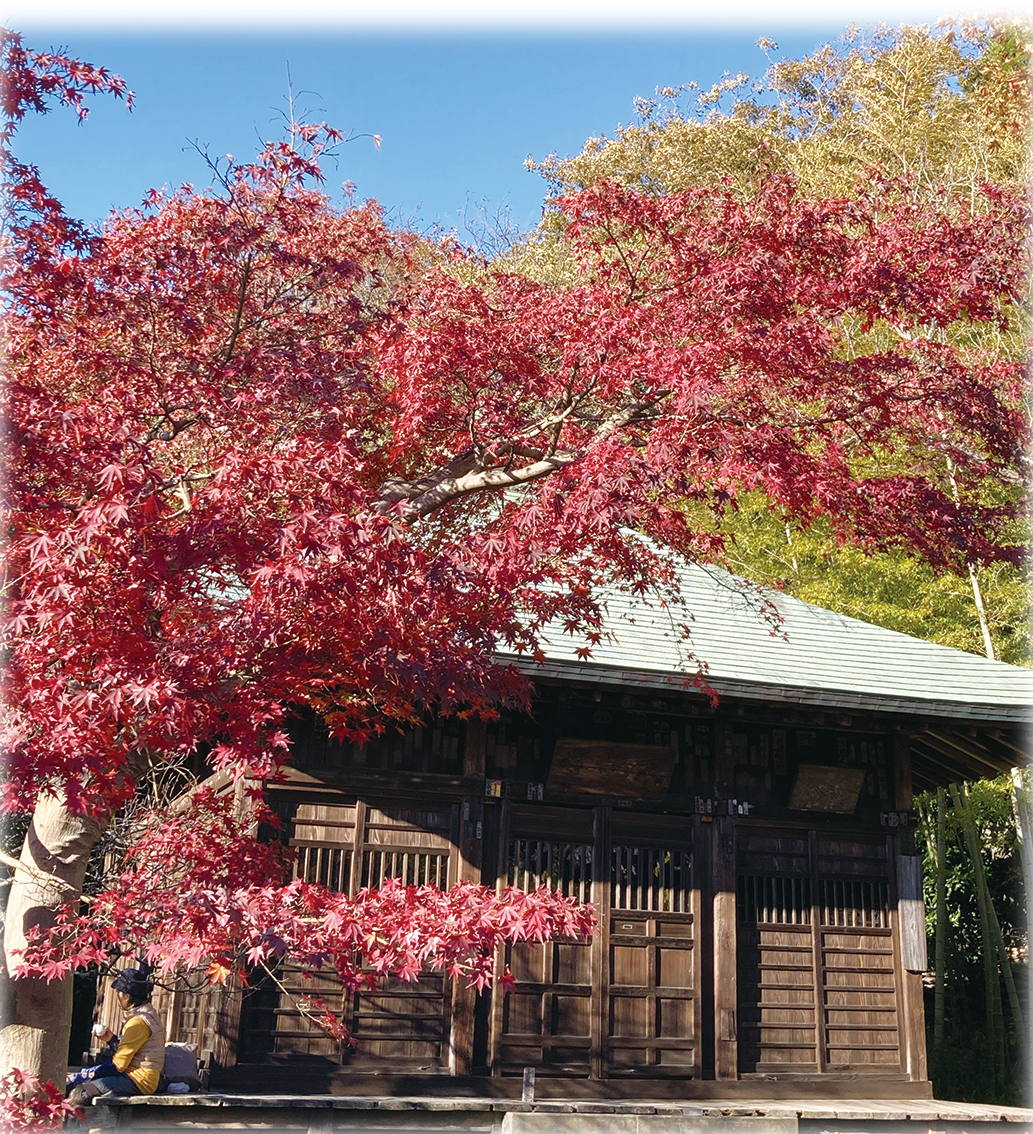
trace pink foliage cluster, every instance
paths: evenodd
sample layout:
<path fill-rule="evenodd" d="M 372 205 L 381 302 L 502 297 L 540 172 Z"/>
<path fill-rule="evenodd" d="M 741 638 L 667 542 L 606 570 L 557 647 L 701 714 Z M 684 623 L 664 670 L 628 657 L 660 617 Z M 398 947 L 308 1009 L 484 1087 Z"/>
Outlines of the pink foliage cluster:
<path fill-rule="evenodd" d="M 554 286 L 387 229 L 375 205 L 339 211 L 310 186 L 336 131 L 303 125 L 248 164 L 221 171 L 215 192 L 153 193 L 142 208 L 111 216 L 101 236 L 73 242 L 55 210 L 41 205 L 10 234 L 4 281 L 8 290 L 4 517 L 11 584 L 5 621 L 6 808 L 29 808 L 43 784 L 63 791 L 72 810 L 111 810 L 132 794 L 129 753 L 176 761 L 205 747 L 213 767 L 263 779 L 286 760 L 285 705 L 313 707 L 341 738 L 366 736 L 386 719 L 416 721 L 426 712 L 485 714 L 526 699 L 528 683 L 497 661 L 499 650 L 540 656 L 539 633 L 549 623 L 577 637 L 586 657 L 602 634 L 601 590 L 609 584 L 677 603 L 676 561 L 722 559 L 721 519 L 743 493 L 759 490 L 797 524 L 825 518 L 841 536 L 869 548 L 904 545 L 942 567 L 1014 558 L 1015 498 L 985 490 L 1018 474 L 1025 442 L 1020 367 L 942 332 L 960 320 L 1002 328 L 1023 287 L 1026 206 L 990 186 L 980 203 L 915 201 L 902 186 L 875 183 L 849 199 L 806 200 L 788 178 L 772 178 L 748 201 L 722 190 L 653 197 L 607 181 L 561 200 L 577 281 Z M 26 55 L 7 111 L 10 123 L 39 100 L 118 86 L 102 72 Z"/>
<path fill-rule="evenodd" d="M 51 1082 L 42 1082 L 35 1076 L 14 1068 L 0 1079 L 0 1129 L 6 1132 L 37 1132 L 61 1130 L 67 1117 L 81 1116 L 81 1111 L 72 1103 L 65 1099 L 63 1093 Z"/>
<path fill-rule="evenodd" d="M 498 894 L 480 885 L 461 882 L 444 891 L 433 885 L 405 886 L 393 880 L 350 896 L 308 882 L 269 883 L 285 871 L 289 855 L 281 845 L 250 836 L 257 811 L 236 818 L 232 795 L 219 798 L 202 789 L 187 812 L 155 820 L 129 850 L 126 869 L 92 900 L 87 916 L 65 907 L 53 928 L 35 935 L 15 975 L 41 975 L 51 981 L 90 964 L 104 964 L 114 952 L 145 952 L 161 978 L 208 965 L 207 974 L 219 983 L 234 974 L 246 981 L 261 966 L 273 968 L 285 957 L 311 971 L 331 968 L 351 991 L 374 986 L 380 976 L 391 975 L 413 982 L 425 968 L 441 969 L 481 990 L 493 981 L 495 949 L 505 941 L 588 937 L 596 924 L 592 908 L 544 887 L 528 893 L 510 887 Z M 324 1022 L 338 1032 L 341 1024 L 328 1012 Z M 499 974 L 505 987 L 511 982 L 508 972 Z"/>
<path fill-rule="evenodd" d="M 979 201 L 917 201 L 905 185 L 873 181 L 849 199 L 810 200 L 787 178 L 772 178 L 748 201 L 725 189 L 655 197 L 607 181 L 558 201 L 576 279 L 549 284 L 387 227 L 376 205 L 337 210 L 317 188 L 320 158 L 340 137 L 328 127 L 300 126 L 249 164 L 218 168 L 213 190 L 152 193 L 140 208 L 112 215 L 99 235 L 67 219 L 33 170 L 14 161 L 5 146 L 22 115 L 56 99 L 80 112 L 91 91 L 126 95 L 120 80 L 61 55 L 33 54 L 7 36 L 3 142 L 10 191 L 2 273 L 6 293 L 2 519 L 6 540 L 3 808 L 28 811 L 42 792 L 56 792 L 71 811 L 107 817 L 133 795 L 139 765 L 201 760 L 240 779 L 272 780 L 289 756 L 288 715 L 297 708 L 320 715 L 335 738 L 360 740 L 394 722 L 421 723 L 427 714 L 492 716 L 501 704 L 527 705 L 531 685 L 499 653 L 538 657 L 546 626 L 573 635 L 584 658 L 602 638 L 605 590 L 614 586 L 670 605 L 687 636 L 692 613 L 678 611 L 677 564 L 723 559 L 722 520 L 744 492 L 761 491 L 793 523 L 823 522 L 865 549 L 904 546 L 943 568 L 1011 559 L 1026 441 L 1021 367 L 985 347 L 1011 320 L 1025 283 L 1027 204 L 989 185 Z M 553 893 L 388 886 L 349 897 L 285 877 L 282 853 L 251 838 L 214 795 L 198 794 L 192 811 L 158 818 L 140 834 L 121 879 L 32 945 L 22 964 L 51 978 L 125 948 L 144 947 L 165 971 L 208 963 L 213 978 L 284 958 L 335 969 L 350 987 L 389 971 L 411 980 L 427 964 L 485 983 L 501 939 L 589 933 L 592 915 Z"/>

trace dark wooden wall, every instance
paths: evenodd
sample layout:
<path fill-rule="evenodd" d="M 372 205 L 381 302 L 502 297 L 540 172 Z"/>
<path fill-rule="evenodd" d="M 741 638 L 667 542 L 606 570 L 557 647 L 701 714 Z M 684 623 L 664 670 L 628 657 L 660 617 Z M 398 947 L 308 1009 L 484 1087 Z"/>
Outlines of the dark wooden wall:
<path fill-rule="evenodd" d="M 518 983 L 513 994 L 477 996 L 439 974 L 426 974 L 416 986 L 386 980 L 373 992 L 345 996 L 332 979 L 319 978 L 317 992 L 342 1015 L 359 1044 L 352 1054 L 319 1031 L 296 1006 L 315 986 L 289 967 L 279 974 L 287 992 L 261 982 L 244 997 L 237 1057 L 248 1064 L 293 1053 L 332 1059 L 344 1070 L 514 1077 L 533 1066 L 539 1076 L 619 1083 L 640 1080 L 857 1081 L 925 1079 L 920 976 L 905 969 L 898 912 L 898 859 L 911 851 L 907 746 L 888 722 L 760 704 L 725 704 L 716 712 L 699 698 L 556 687 L 544 690 L 534 719 L 512 717 L 457 733 L 453 722 L 436 723 L 362 753 L 333 745 L 313 722 L 299 724 L 296 748 L 302 775 L 273 792 L 298 852 L 295 875 L 350 892 L 391 878 L 448 885 L 461 878 L 503 887 L 547 885 L 595 905 L 600 923 L 591 940 L 512 944 L 495 959 L 498 973 L 508 964 Z M 819 798 L 853 800 L 848 814 L 801 809 L 801 766 L 818 769 Z"/>

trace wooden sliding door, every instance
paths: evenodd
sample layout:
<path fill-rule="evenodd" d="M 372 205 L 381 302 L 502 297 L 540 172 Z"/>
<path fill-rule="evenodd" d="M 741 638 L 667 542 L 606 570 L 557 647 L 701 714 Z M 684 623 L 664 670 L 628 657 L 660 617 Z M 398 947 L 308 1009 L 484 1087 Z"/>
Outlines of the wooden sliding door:
<path fill-rule="evenodd" d="M 843 1072 L 899 1075 L 905 1073 L 901 1019 L 901 981 L 891 911 L 890 841 L 886 837 L 834 836 L 801 830 L 778 830 L 740 825 L 737 842 L 739 1068 L 742 1074 Z"/>
<path fill-rule="evenodd" d="M 692 850 L 694 819 L 671 821 L 664 817 L 638 817 L 617 812 L 612 815 L 606 952 L 609 957 L 604 1060 L 607 1076 L 661 1077 L 670 1075 L 699 1077 L 701 1070 L 700 1013 L 697 936 L 698 896 L 694 887 Z"/>
<path fill-rule="evenodd" d="M 256 982 L 256 988 L 244 1000 L 241 1061 L 292 1054 L 318 1055 L 364 1067 L 441 1069 L 448 1064 L 451 986 L 444 972 L 424 972 L 416 984 L 383 977 L 372 990 L 346 994 L 333 972 L 305 973 L 298 965 L 281 965 L 273 978 Z M 350 893 L 394 879 L 408 885 L 435 884 L 445 888 L 456 878 L 455 850 L 458 807 L 450 804 L 420 808 L 361 802 L 343 805 L 299 804 L 294 815 L 292 844 L 297 850 L 295 877 Z M 312 1007 L 318 998 L 342 1017 L 358 1045 L 353 1055 L 311 1018 L 321 1011 Z"/>
<path fill-rule="evenodd" d="M 595 904 L 600 925 L 591 941 L 562 941 L 543 944 L 519 942 L 506 947 L 498 961 L 509 965 L 518 987 L 506 996 L 494 993 L 490 1040 L 492 1072 L 499 1075 L 519 1074 L 527 1065 L 542 1074 L 599 1078 L 616 1077 L 698 1076 L 700 1072 L 698 977 L 698 895 L 694 888 L 692 854 L 694 819 L 612 812 L 609 808 L 583 809 L 505 805 L 499 883 L 527 889 L 542 885 Z"/>
<path fill-rule="evenodd" d="M 589 1076 L 593 1004 L 592 943 L 583 940 L 540 942 L 514 942 L 504 947 L 498 968 L 508 965 L 517 983 L 515 990 L 505 996 L 496 981 L 492 1002 L 493 1069 L 500 1074 L 520 1074 L 526 1065 L 564 1076 Z M 583 902 L 592 901 L 595 855 L 593 811 L 540 807 L 504 807 L 499 885 L 532 890 L 542 885 Z"/>

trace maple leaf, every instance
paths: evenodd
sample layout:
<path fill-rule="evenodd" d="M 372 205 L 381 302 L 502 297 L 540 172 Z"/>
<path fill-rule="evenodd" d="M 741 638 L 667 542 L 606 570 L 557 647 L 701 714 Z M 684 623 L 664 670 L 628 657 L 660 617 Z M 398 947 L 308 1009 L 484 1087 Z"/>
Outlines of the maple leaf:
<path fill-rule="evenodd" d="M 214 984 L 221 984 L 226 982 L 233 972 L 232 968 L 220 961 L 216 960 L 211 963 L 205 971 L 207 976 L 211 979 Z"/>

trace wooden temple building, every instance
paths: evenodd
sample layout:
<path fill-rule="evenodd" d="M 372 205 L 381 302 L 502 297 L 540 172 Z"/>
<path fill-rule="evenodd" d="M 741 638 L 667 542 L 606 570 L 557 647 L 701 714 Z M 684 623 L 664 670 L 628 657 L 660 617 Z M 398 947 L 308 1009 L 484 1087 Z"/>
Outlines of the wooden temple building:
<path fill-rule="evenodd" d="M 215 1051 L 212 1085 L 223 1089 L 516 1096 L 533 1068 L 539 1098 L 912 1097 L 929 1096 L 921 973 L 928 968 L 913 793 L 930 787 L 999 773 L 1025 760 L 1033 673 L 895 633 L 776 594 L 769 597 L 784 620 L 775 634 L 733 576 L 697 567 L 686 570 L 683 590 L 693 619 L 691 647 L 704 662 L 717 705 L 690 683 L 694 668 L 671 612 L 617 595 L 608 604 L 608 639 L 584 662 L 559 634 L 533 675 L 537 692 L 533 716 L 504 716 L 496 723 L 443 720 L 354 749 L 330 742 L 317 719 L 298 722 L 294 770 L 270 795 L 297 849 L 296 874 L 349 892 L 394 877 L 412 883 L 476 880 L 493 887 L 547 885 L 595 904 L 600 922 L 592 939 L 509 945 L 496 961 L 512 968 L 517 991 L 476 994 L 432 972 L 412 986 L 388 980 L 374 992 L 344 997 L 332 979 L 282 971 L 288 995 L 273 984 L 163 997 L 171 1037 Z M 351 1052 L 299 1013 L 295 998 L 317 994 L 341 1011 L 359 1046 Z"/>

